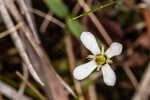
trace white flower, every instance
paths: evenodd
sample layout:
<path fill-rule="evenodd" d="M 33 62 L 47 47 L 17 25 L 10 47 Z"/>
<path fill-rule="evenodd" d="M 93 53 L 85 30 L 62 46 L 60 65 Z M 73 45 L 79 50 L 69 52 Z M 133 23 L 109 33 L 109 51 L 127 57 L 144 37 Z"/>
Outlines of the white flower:
<path fill-rule="evenodd" d="M 85 79 L 87 77 L 97 68 L 97 70 L 100 70 L 101 69 L 104 81 L 108 86 L 114 86 L 114 85 L 116 81 L 116 76 L 114 72 L 110 66 L 109 63 L 113 62 L 110 59 L 115 56 L 120 55 L 122 51 L 122 44 L 115 42 L 112 43 L 110 47 L 105 51 L 107 52 L 104 52 L 104 48 L 102 45 L 101 51 L 99 48 L 94 35 L 91 34 L 93 33 L 87 32 L 83 32 L 80 37 L 81 40 L 84 45 L 93 55 L 90 55 L 87 57 L 92 59 L 92 60 L 85 64 L 80 65 L 75 68 L 73 72 L 73 77 L 74 75 L 75 79 L 80 80 Z"/>

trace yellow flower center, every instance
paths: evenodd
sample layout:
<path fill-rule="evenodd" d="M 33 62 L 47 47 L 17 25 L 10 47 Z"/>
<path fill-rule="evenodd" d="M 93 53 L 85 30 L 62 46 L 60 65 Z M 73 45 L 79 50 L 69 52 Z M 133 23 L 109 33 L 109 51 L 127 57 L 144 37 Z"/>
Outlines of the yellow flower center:
<path fill-rule="evenodd" d="M 105 55 L 99 54 L 97 56 L 96 54 L 96 59 L 95 60 L 98 65 L 102 65 L 106 63 L 107 59 L 107 57 Z"/>

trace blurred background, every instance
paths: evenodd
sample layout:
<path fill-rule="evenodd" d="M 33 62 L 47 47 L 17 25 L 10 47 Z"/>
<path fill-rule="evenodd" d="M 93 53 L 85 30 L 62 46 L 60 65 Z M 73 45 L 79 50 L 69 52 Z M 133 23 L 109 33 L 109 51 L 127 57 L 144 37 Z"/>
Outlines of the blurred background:
<path fill-rule="evenodd" d="M 149 87 L 150 81 L 150 65 L 149 61 L 150 57 L 150 0 L 117 0 L 119 1 L 111 0 L 0 0 L 0 52 L 0 100 L 149 100 L 150 91 Z M 75 80 L 72 75 L 72 71 L 76 66 L 88 62 L 86 58 L 90 53 L 83 45 L 80 40 L 80 34 L 84 31 L 88 31 L 93 33 L 96 37 L 100 47 L 101 47 L 102 42 L 107 49 L 111 43 L 116 41 L 123 44 L 123 51 L 120 56 L 113 58 L 113 63 L 111 66 L 115 71 L 117 78 L 115 86 L 111 87 L 106 85 L 104 82 L 100 72 L 94 72 L 89 77 L 84 80 L 80 81 Z M 72 18 L 90 10 L 100 7 L 102 8 L 93 13 L 81 17 L 75 20 L 69 20 Z M 42 86 L 39 81 L 35 81 L 34 71 L 30 68 L 30 64 L 35 70 L 42 81 L 46 85 Z M 105 7 L 101 6 L 105 5 Z"/>

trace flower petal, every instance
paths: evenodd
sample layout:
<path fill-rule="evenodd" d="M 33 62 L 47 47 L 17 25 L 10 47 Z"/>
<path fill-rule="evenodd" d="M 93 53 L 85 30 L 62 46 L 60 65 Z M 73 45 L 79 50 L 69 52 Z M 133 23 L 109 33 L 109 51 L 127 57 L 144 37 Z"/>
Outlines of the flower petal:
<path fill-rule="evenodd" d="M 97 66 L 97 65 L 94 60 L 91 61 L 85 64 L 80 65 L 74 69 L 73 74 L 73 76 L 76 78 L 74 79 L 81 80 L 89 76 L 91 72 L 95 71 L 94 70 Z"/>
<path fill-rule="evenodd" d="M 105 53 L 106 54 L 108 58 L 112 58 L 113 57 L 121 54 L 123 46 L 121 46 L 123 45 L 117 42 L 113 42 L 110 47 L 110 49 L 109 47 Z"/>
<path fill-rule="evenodd" d="M 102 73 L 105 84 L 107 84 L 109 86 L 114 86 L 116 81 L 116 76 L 114 72 L 110 66 L 109 64 L 105 64 L 102 68 Z"/>
<path fill-rule="evenodd" d="M 88 49 L 95 55 L 101 52 L 100 51 L 100 50 L 96 41 L 96 39 L 94 35 L 92 33 L 88 32 L 83 32 L 80 37 L 81 40 L 85 47 Z"/>

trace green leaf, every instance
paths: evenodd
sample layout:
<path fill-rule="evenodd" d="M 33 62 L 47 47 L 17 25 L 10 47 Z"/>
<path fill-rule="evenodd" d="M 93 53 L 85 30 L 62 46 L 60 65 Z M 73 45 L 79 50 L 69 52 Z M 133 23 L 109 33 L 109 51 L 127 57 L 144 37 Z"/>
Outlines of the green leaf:
<path fill-rule="evenodd" d="M 67 7 L 62 0 L 45 0 L 45 1 L 47 5 L 54 14 L 57 14 L 55 15 L 61 18 L 65 18 L 69 15 L 69 11 Z"/>
<path fill-rule="evenodd" d="M 80 37 L 81 33 L 85 30 L 84 29 L 81 24 L 77 21 L 73 21 L 68 19 L 67 22 L 68 27 L 74 36 L 78 39 L 80 39 Z"/>

